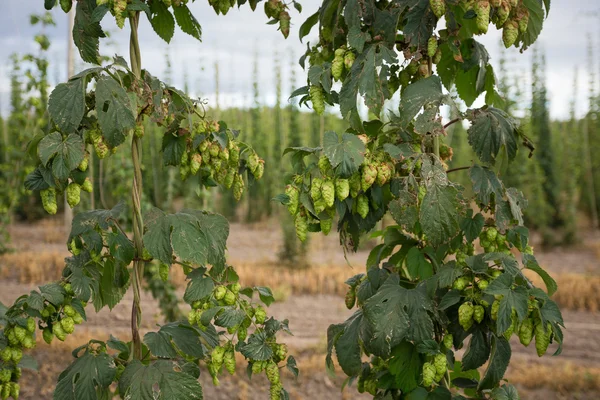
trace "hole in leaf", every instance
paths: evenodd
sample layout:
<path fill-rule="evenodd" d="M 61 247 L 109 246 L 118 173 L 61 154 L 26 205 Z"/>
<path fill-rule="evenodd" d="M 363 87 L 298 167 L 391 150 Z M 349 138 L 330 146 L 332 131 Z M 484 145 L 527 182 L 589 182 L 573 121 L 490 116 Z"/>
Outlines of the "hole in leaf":
<path fill-rule="evenodd" d="M 108 100 L 104 102 L 102 109 L 102 111 L 106 113 L 107 112 L 110 105 L 110 103 Z"/>

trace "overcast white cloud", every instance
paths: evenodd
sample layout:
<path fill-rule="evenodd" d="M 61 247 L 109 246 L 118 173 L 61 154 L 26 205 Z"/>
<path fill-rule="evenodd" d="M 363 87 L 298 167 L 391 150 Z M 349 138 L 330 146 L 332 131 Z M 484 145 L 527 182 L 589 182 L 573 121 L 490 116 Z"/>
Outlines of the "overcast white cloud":
<path fill-rule="evenodd" d="M 252 13 L 247 5 L 224 16 L 216 16 L 206 1 L 199 0 L 190 6 L 201 24 L 203 31 L 203 42 L 199 42 L 177 30 L 169 48 L 154 34 L 148 22 L 144 18 L 141 28 L 143 66 L 155 75 L 164 78 L 167 51 L 173 66 L 172 84 L 182 88 L 186 77 L 192 93 L 200 94 L 214 103 L 216 85 L 214 64 L 219 63 L 219 102 L 222 107 L 246 105 L 251 101 L 251 87 L 254 61 L 258 56 L 261 100 L 272 105 L 275 96 L 274 55 L 279 52 L 283 65 L 284 96 L 292 91 L 291 75 L 294 68 L 300 86 L 304 75 L 296 61 L 306 47 L 298 41 L 297 30 L 303 20 L 318 8 L 319 0 L 301 0 L 304 10 L 303 15 L 292 14 L 292 32 L 286 41 L 272 25 L 266 25 L 266 18 L 262 12 Z M 579 65 L 578 113 L 582 114 L 587 106 L 586 35 L 590 33 L 595 43 L 596 57 L 600 54 L 598 46 L 600 42 L 600 2 L 596 0 L 554 0 L 548 20 L 538 42 L 541 49 L 545 52 L 548 66 L 547 73 L 551 114 L 555 119 L 568 117 L 569 104 L 573 96 L 572 84 L 575 66 Z M 42 28 L 29 26 L 29 14 L 44 12 L 40 0 L 0 0 L 0 111 L 5 116 L 8 110 L 9 90 L 10 54 L 34 51 L 36 47 L 31 38 Z M 50 54 L 51 69 L 50 77 L 53 83 L 66 79 L 67 17 L 59 10 L 54 10 L 57 27 L 48 28 L 45 33 L 50 36 L 52 43 Z M 112 36 L 108 43 L 100 44 L 103 54 L 126 54 L 128 48 L 126 32 L 118 30 L 114 23 L 107 23 L 103 23 Z M 521 56 L 513 49 L 507 55 L 511 68 L 528 81 L 531 53 Z M 489 48 L 493 64 L 497 66 L 501 33 L 492 28 L 490 34 L 478 39 Z M 596 75 L 600 75 L 600 63 L 596 62 Z"/>

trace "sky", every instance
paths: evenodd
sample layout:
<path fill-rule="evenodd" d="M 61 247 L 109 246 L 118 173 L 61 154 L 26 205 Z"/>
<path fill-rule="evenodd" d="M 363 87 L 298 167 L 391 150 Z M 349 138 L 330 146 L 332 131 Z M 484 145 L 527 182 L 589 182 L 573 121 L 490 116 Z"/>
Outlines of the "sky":
<path fill-rule="evenodd" d="M 298 39 L 298 30 L 302 22 L 318 9 L 319 0 L 300 0 L 303 7 L 302 15 L 292 9 L 292 24 L 290 36 L 286 41 L 274 25 L 267 25 L 261 2 L 256 12 L 252 12 L 247 4 L 240 9 L 233 9 L 225 16 L 217 16 L 205 0 L 197 0 L 189 6 L 203 28 L 202 43 L 177 29 L 169 47 L 155 34 L 145 17 L 140 24 L 142 65 L 154 75 L 165 80 L 167 54 L 172 64 L 171 84 L 182 89 L 187 81 L 190 92 L 207 100 L 214 105 L 216 101 L 215 64 L 219 64 L 219 107 L 248 106 L 252 101 L 252 81 L 254 61 L 258 61 L 259 69 L 258 78 L 261 103 L 270 104 L 275 103 L 275 59 L 277 53 L 282 62 L 283 96 L 285 100 L 294 88 L 305 85 L 305 73 L 296 61 L 306 48 L 306 40 L 314 39 L 314 33 L 301 43 Z M 573 83 L 576 69 L 579 77 L 576 104 L 578 116 L 587 110 L 587 100 L 589 73 L 587 62 L 587 36 L 590 35 L 594 43 L 595 58 L 593 70 L 597 77 L 600 73 L 600 2 L 596 0 L 553 0 L 551 10 L 537 44 L 538 49 L 546 54 L 548 96 L 552 119 L 568 119 L 570 106 L 574 96 Z M 41 0 L 0 0 L 0 113 L 5 116 L 9 110 L 10 55 L 14 53 L 24 54 L 38 50 L 32 36 L 43 31 L 42 26 L 29 26 L 29 15 L 44 12 Z M 53 85 L 66 79 L 68 18 L 60 9 L 52 10 L 57 26 L 44 29 L 52 43 L 49 53 L 50 68 L 49 77 Z M 119 54 L 128 57 L 128 36 L 126 30 L 120 31 L 108 15 L 102 25 L 112 36 L 101 44 L 101 53 L 107 55 Z M 532 52 L 528 51 L 522 55 L 513 48 L 506 52 L 509 68 L 517 73 L 526 82 L 530 80 L 529 75 Z M 487 47 L 491 57 L 491 62 L 497 69 L 500 50 L 501 32 L 491 26 L 488 34 L 477 39 Z M 78 69 L 85 68 L 79 58 Z M 296 76 L 296 84 L 291 80 L 294 72 Z"/>

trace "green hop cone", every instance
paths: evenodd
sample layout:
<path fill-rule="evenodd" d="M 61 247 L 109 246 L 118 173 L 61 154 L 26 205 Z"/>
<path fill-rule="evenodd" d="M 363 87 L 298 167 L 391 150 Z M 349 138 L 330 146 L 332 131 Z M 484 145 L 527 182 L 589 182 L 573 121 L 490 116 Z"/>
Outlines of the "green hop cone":
<path fill-rule="evenodd" d="M 477 15 L 476 20 L 476 24 L 479 31 L 484 34 L 487 33 L 490 20 L 490 12 L 491 8 L 488 0 L 478 0 L 475 5 L 474 10 Z"/>
<path fill-rule="evenodd" d="M 287 357 L 288 351 L 287 345 L 285 344 L 278 344 L 275 350 L 275 352 L 278 358 L 282 360 L 283 360 Z"/>
<path fill-rule="evenodd" d="M 429 57 L 433 58 L 437 52 L 438 46 L 437 38 L 433 36 L 431 37 L 430 37 L 428 41 L 427 52 L 428 57 Z"/>
<path fill-rule="evenodd" d="M 294 220 L 294 223 L 296 234 L 298 238 L 301 242 L 305 242 L 307 238 L 308 228 L 308 222 L 305 215 L 302 214 L 304 213 L 297 213 Z"/>
<path fill-rule="evenodd" d="M 64 13 L 69 13 L 72 7 L 72 4 L 73 0 L 60 0 L 60 6 Z"/>
<path fill-rule="evenodd" d="M 264 165 L 264 160 L 260 160 L 256 168 L 253 172 L 255 179 L 260 180 L 262 177 L 264 173 L 265 168 Z"/>
<path fill-rule="evenodd" d="M 252 364 L 251 369 L 253 374 L 258 374 L 262 372 L 265 366 L 263 361 L 254 361 Z"/>
<path fill-rule="evenodd" d="M 22 374 L 22 369 L 19 367 L 18 367 L 13 370 L 13 375 L 12 379 L 15 381 L 17 381 L 21 378 Z"/>
<path fill-rule="evenodd" d="M 238 328 L 237 335 L 239 340 L 241 341 L 245 341 L 247 337 L 248 331 L 246 327 L 241 326 Z"/>
<path fill-rule="evenodd" d="M 452 349 L 453 345 L 453 335 L 449 333 L 444 336 L 443 341 L 444 346 L 448 349 Z"/>
<path fill-rule="evenodd" d="M 18 400 L 19 399 L 20 391 L 20 386 L 18 383 L 14 382 L 11 383 L 10 391 L 10 395 L 14 400 Z M 70 1 L 72 0 L 68 0 Z"/>
<path fill-rule="evenodd" d="M 377 168 L 371 164 L 367 164 L 363 166 L 361 178 L 361 189 L 364 191 L 368 190 L 373 184 L 376 180 L 377 176 Z"/>
<path fill-rule="evenodd" d="M 447 359 L 445 354 L 438 354 L 434 357 L 434 361 L 433 363 L 436 371 L 436 375 L 442 375 L 446 373 L 447 369 Z"/>
<path fill-rule="evenodd" d="M 72 317 L 76 325 L 81 324 L 83 321 L 83 316 L 81 314 L 77 313 Z"/>
<path fill-rule="evenodd" d="M 309 96 L 314 108 L 315 112 L 319 115 L 323 114 L 325 110 L 325 95 L 323 90 L 319 84 L 319 86 L 315 85 L 311 85 L 309 89 Z"/>
<path fill-rule="evenodd" d="M 322 189 L 323 180 L 317 177 L 313 179 L 312 180 L 310 188 L 310 195 L 312 200 L 315 201 L 321 198 L 322 194 L 321 187 Z"/>
<path fill-rule="evenodd" d="M 348 179 L 337 178 L 335 182 L 335 193 L 338 200 L 342 201 L 346 199 L 349 195 L 350 193 L 350 185 Z"/>
<path fill-rule="evenodd" d="M 225 352 L 223 361 L 225 368 L 231 375 L 235 374 L 236 365 L 235 354 L 233 349 L 230 349 Z"/>
<path fill-rule="evenodd" d="M 86 178 L 81 188 L 84 191 L 90 193 L 93 191 L 93 186 L 90 179 L 88 178 Z"/>
<path fill-rule="evenodd" d="M 232 305 L 236 303 L 237 296 L 231 291 L 232 290 L 227 289 L 225 295 L 223 299 L 226 305 Z"/>
<path fill-rule="evenodd" d="M 234 179 L 233 186 L 233 192 L 234 198 L 237 202 L 238 201 L 240 200 L 243 194 L 244 190 L 244 182 L 242 177 L 241 174 L 236 174 Z"/>
<path fill-rule="evenodd" d="M 188 312 L 187 317 L 188 323 L 193 326 L 194 325 L 197 323 L 197 319 L 196 317 L 197 315 L 196 310 L 193 309 Z"/>
<path fill-rule="evenodd" d="M 503 334 L 506 340 L 510 340 L 510 338 L 517 329 L 518 327 L 518 318 L 516 313 L 514 309 L 513 309 L 511 317 L 511 324 L 509 327 Z"/>
<path fill-rule="evenodd" d="M 344 57 L 344 65 L 347 71 L 348 70 L 349 71 L 352 67 L 356 58 L 356 56 L 353 51 L 349 50 L 345 52 Z"/>
<path fill-rule="evenodd" d="M 11 378 L 12 374 L 12 371 L 9 369 L 3 369 L 1 370 L 0 371 L 0 382 L 5 383 L 9 382 Z"/>
<path fill-rule="evenodd" d="M 487 229 L 485 233 L 487 238 L 490 242 L 490 243 L 494 243 L 495 242 L 498 235 L 498 232 L 496 228 L 495 227 L 491 227 Z"/>
<path fill-rule="evenodd" d="M 230 189 L 233 185 L 235 178 L 236 174 L 236 170 L 234 168 L 230 168 L 227 170 L 227 174 L 225 177 L 223 184 L 226 187 L 224 188 Z"/>
<path fill-rule="evenodd" d="M 529 12 L 527 8 L 521 5 L 518 9 L 517 13 L 518 23 L 518 29 L 521 34 L 525 34 L 527 31 L 529 20 Z"/>
<path fill-rule="evenodd" d="M 467 278 L 465 277 L 458 277 L 453 283 L 453 289 L 459 290 L 460 291 L 464 290 L 467 285 L 469 282 Z"/>
<path fill-rule="evenodd" d="M 124 13 L 127 7 L 127 0 L 113 0 L 113 14 L 114 14 L 117 26 L 122 29 L 124 27 L 126 16 Z"/>
<path fill-rule="evenodd" d="M 223 300 L 227 292 L 227 288 L 225 286 L 221 285 L 218 286 L 214 288 L 213 294 L 216 300 Z"/>
<path fill-rule="evenodd" d="M 55 188 L 51 188 L 45 189 L 40 191 L 41 198 L 44 210 L 49 214 L 52 215 L 56 214 L 58 209 L 56 197 L 56 192 Z"/>
<path fill-rule="evenodd" d="M 221 149 L 220 145 L 216 142 L 213 142 L 208 148 L 209 153 L 211 157 L 215 158 L 219 156 L 219 153 Z M 253 153 L 256 157 L 256 161 L 258 161 L 258 156 L 255 154 L 257 153 Z"/>
<path fill-rule="evenodd" d="M 511 20 L 505 22 L 503 28 L 502 37 L 505 48 L 510 48 L 516 41 L 519 33 L 518 28 L 518 23 Z"/>
<path fill-rule="evenodd" d="M 223 363 L 226 350 L 223 346 L 217 346 L 212 350 L 211 355 L 211 363 L 215 366 L 216 366 L 217 371 L 219 369 Z"/>
<path fill-rule="evenodd" d="M 237 166 L 239 162 L 239 159 L 240 153 L 238 145 L 234 141 L 230 141 L 229 150 L 229 163 L 232 165 Z"/>
<path fill-rule="evenodd" d="M 270 384 L 269 395 L 269 400 L 281 400 L 282 396 L 281 397 L 281 392 L 283 387 L 281 383 L 277 382 L 279 383 L 272 383 Z"/>
<path fill-rule="evenodd" d="M 357 173 L 353 174 L 349 179 L 350 193 L 350 197 L 355 198 L 357 197 L 361 190 L 361 174 L 357 172 Z"/>
<path fill-rule="evenodd" d="M 22 344 L 25 349 L 30 349 L 34 348 L 36 344 L 35 340 L 31 334 L 29 334 L 23 339 Z"/>
<path fill-rule="evenodd" d="M 360 194 L 357 198 L 357 209 L 356 207 L 357 212 L 363 219 L 366 218 L 369 213 L 369 202 L 368 198 L 364 194 Z"/>
<path fill-rule="evenodd" d="M 158 268 L 159 276 L 163 282 L 167 282 L 169 279 L 169 271 L 170 273 L 169 265 L 162 263 L 160 263 Z"/>
<path fill-rule="evenodd" d="M 69 317 L 74 317 L 77 312 L 76 311 L 71 305 L 65 305 L 63 309 L 64 314 L 68 316 Z"/>
<path fill-rule="evenodd" d="M 16 364 L 18 364 L 21 360 L 23 356 L 23 352 L 22 349 L 15 347 L 13 347 L 11 353 L 11 360 Z"/>
<path fill-rule="evenodd" d="M 507 0 L 502 0 L 502 1 L 499 7 L 497 7 L 496 12 L 496 27 L 501 29 L 504 24 L 505 24 L 509 17 L 511 9 L 511 7 Z"/>
<path fill-rule="evenodd" d="M 274 361 L 269 361 L 265 369 L 268 381 L 275 384 L 280 382 L 280 378 L 279 369 L 277 365 Z"/>
<path fill-rule="evenodd" d="M 543 324 L 539 320 L 535 325 L 535 345 L 538 356 L 541 357 L 545 354 L 549 345 L 551 336 L 551 326 L 548 322 L 545 330 Z"/>
<path fill-rule="evenodd" d="M 36 326 L 35 319 L 31 317 L 30 317 L 28 318 L 27 319 L 27 331 L 31 333 L 34 333 L 36 329 Z"/>
<path fill-rule="evenodd" d="M 474 308 L 471 302 L 466 302 L 460 305 L 458 310 L 459 322 L 465 331 L 468 331 L 472 327 L 473 323 Z"/>
<path fill-rule="evenodd" d="M 298 211 L 299 201 L 299 195 L 300 193 L 298 188 L 292 185 L 287 185 L 285 189 L 285 194 L 289 197 L 289 201 L 287 205 L 288 212 L 292 215 L 296 215 Z"/>
<path fill-rule="evenodd" d="M 339 81 L 344 71 L 344 59 L 343 55 L 338 55 L 336 49 L 336 55 L 332 63 L 331 68 L 331 72 L 332 76 L 335 81 Z"/>
<path fill-rule="evenodd" d="M 522 344 L 527 347 L 531 342 L 533 337 L 533 333 L 534 327 L 532 319 L 528 317 L 523 320 L 519 328 L 518 336 L 521 343 Z"/>
<path fill-rule="evenodd" d="M 333 206 L 335 201 L 335 186 L 333 181 L 328 179 L 324 181 L 321 187 L 321 197 L 324 199 L 326 207 L 328 208 Z"/>
<path fill-rule="evenodd" d="M 324 235 L 328 235 L 330 232 L 332 228 L 333 223 L 333 219 L 321 219 L 320 222 L 320 226 L 321 230 Z"/>
<path fill-rule="evenodd" d="M 258 168 L 259 162 L 260 160 L 257 153 L 253 151 L 248 157 L 247 162 L 248 167 L 252 173 Z"/>
<path fill-rule="evenodd" d="M 229 161 L 230 155 L 229 149 L 227 148 L 222 148 L 219 153 L 218 156 L 221 160 L 226 161 L 226 162 Z"/>
<path fill-rule="evenodd" d="M 481 323 L 483 320 L 485 315 L 485 311 L 484 307 L 480 305 L 476 305 L 473 309 L 473 318 L 477 323 Z"/>
<path fill-rule="evenodd" d="M 377 172 L 376 181 L 379 186 L 382 186 L 386 184 L 390 179 L 392 174 L 390 166 L 386 163 L 381 163 L 375 168 L 377 168 Z"/>
<path fill-rule="evenodd" d="M 438 64 L 441 62 L 443 54 L 440 48 L 438 48 L 434 56 L 433 57 L 433 61 L 432 59 L 433 64 Z"/>
<path fill-rule="evenodd" d="M 43 339 L 47 344 L 51 344 L 52 341 L 54 337 L 54 335 L 49 327 L 47 327 L 43 329 Z"/>
<path fill-rule="evenodd" d="M 318 163 L 318 167 L 322 175 L 326 176 L 331 169 L 332 167 L 330 162 L 327 156 L 323 155 L 319 158 Z"/>
<path fill-rule="evenodd" d="M 350 287 L 346 293 L 345 298 L 345 304 L 346 306 L 349 310 L 353 308 L 355 304 L 356 300 L 356 290 L 354 287 Z"/>
<path fill-rule="evenodd" d="M 19 342 L 22 342 L 24 338 L 25 338 L 27 334 L 27 330 L 24 328 L 20 326 L 16 325 L 14 328 L 14 333 L 16 337 Z"/>
<path fill-rule="evenodd" d="M 434 14 L 438 19 L 442 17 L 445 14 L 446 10 L 445 0 L 430 0 L 430 6 Z"/>
<path fill-rule="evenodd" d="M 89 163 L 89 154 L 90 153 L 86 152 L 83 159 L 82 160 L 78 166 L 78 169 L 83 172 L 84 172 L 87 170 Z"/>
<path fill-rule="evenodd" d="M 490 315 L 492 320 L 497 320 L 499 310 L 500 302 L 501 301 L 495 300 L 492 304 L 491 309 L 491 311 Z"/>
<path fill-rule="evenodd" d="M 480 290 L 484 291 L 488 287 L 489 283 L 487 280 L 483 279 L 482 279 L 478 281 L 477 285 Z"/>
<path fill-rule="evenodd" d="M 198 153 L 194 153 L 191 158 L 190 163 L 190 170 L 193 175 L 196 175 L 201 166 L 202 160 L 202 155 Z"/>
<path fill-rule="evenodd" d="M 266 312 L 262 306 L 257 306 L 254 314 L 255 320 L 258 324 L 264 324 L 266 320 L 267 315 Z"/>
<path fill-rule="evenodd" d="M 424 387 L 428 387 L 432 385 L 434 381 L 436 373 L 436 369 L 434 365 L 429 362 L 425 362 L 423 365 L 422 376 L 423 374 L 423 385 Z"/>
<path fill-rule="evenodd" d="M 5 347 L 0 353 L 0 358 L 5 362 L 9 362 L 12 358 L 12 348 L 10 347 Z"/>
<path fill-rule="evenodd" d="M 2 400 L 5 400 L 9 398 L 11 394 L 11 386 L 8 382 L 7 384 L 2 385 L 2 389 L 0 393 Z"/>
<path fill-rule="evenodd" d="M 68 317 L 61 319 L 60 324 L 66 334 L 70 334 L 73 333 L 75 325 L 73 318 L 69 317 Z"/>

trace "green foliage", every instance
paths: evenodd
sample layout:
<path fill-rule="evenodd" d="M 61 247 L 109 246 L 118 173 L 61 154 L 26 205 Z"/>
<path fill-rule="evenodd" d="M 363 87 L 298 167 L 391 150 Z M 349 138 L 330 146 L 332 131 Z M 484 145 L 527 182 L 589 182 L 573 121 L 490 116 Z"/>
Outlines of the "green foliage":
<path fill-rule="evenodd" d="M 365 272 L 348 280 L 347 307 L 358 309 L 346 322 L 329 326 L 327 368 L 334 369 L 333 353 L 350 382 L 357 378 L 357 389 L 378 399 L 477 398 L 501 399 L 516 394 L 514 386 L 500 385 L 511 358 L 510 337 L 515 333 L 528 345 L 535 330 L 537 354 L 544 355 L 551 340 L 561 345 L 563 321 L 557 306 L 549 297 L 556 289 L 556 282 L 536 263 L 522 219 L 527 203 L 521 191 L 504 185 L 496 172 L 518 156 L 519 142 L 534 150 L 518 123 L 504 111 L 487 51 L 473 36 L 487 32 L 489 22 L 505 29 L 505 45 L 526 48 L 539 36 L 545 12 L 540 2 L 503 2 L 492 8 L 488 2 L 402 1 L 392 8 L 378 3 L 364 4 L 351 1 L 342 4 L 323 2 L 319 13 L 309 18 L 301 30 L 301 38 L 318 22 L 320 41 L 306 52 L 301 62 L 308 60 L 308 86 L 295 91 L 303 104 L 311 101 L 317 114 L 321 106 L 314 101 L 315 86 L 322 91 L 325 102 L 338 106 L 350 126 L 343 134 L 327 133 L 320 148 L 289 147 L 294 173 L 284 195 L 277 197 L 295 217 L 298 236 L 302 240 L 308 232 L 324 231 L 322 222 L 337 217 L 341 244 L 355 250 L 362 235 L 370 232 L 389 210 L 396 223 L 372 234 L 383 240 L 369 254 Z M 450 179 L 449 163 L 454 151 L 440 140 L 447 133 L 439 112 L 442 104 L 451 105 L 453 122 L 470 120 L 468 132 L 458 128 L 452 132 L 470 145 L 479 162 L 459 169 L 469 169 L 468 191 Z M 443 89 L 455 90 L 468 107 L 484 92 L 486 106 L 461 113 Z M 385 125 L 381 112 L 384 103 L 400 91 L 399 112 Z M 349 194 L 329 201 L 328 184 L 348 178 Z M 536 272 L 544 279 L 548 293 L 534 287 L 522 272 L 523 267 Z M 349 51 L 356 56 L 351 67 L 340 70 L 336 57 Z M 357 109 L 362 100 L 369 109 L 369 121 L 363 121 Z M 331 83 L 337 77 L 343 82 L 339 93 Z M 444 15 L 446 26 L 436 30 L 438 19 Z M 455 351 L 465 347 L 466 351 L 460 361 Z M 476 369 L 489 363 L 481 377 Z M 309 160 L 320 156 L 317 165 Z M 477 243 L 484 251 L 475 251 Z"/>
<path fill-rule="evenodd" d="M 252 302 L 254 294 L 267 306 L 274 301 L 268 288 L 243 288 L 233 267 L 227 264 L 225 254 L 229 225 L 225 218 L 217 214 L 187 209 L 172 215 L 145 205 L 141 155 L 145 133 L 145 120 L 162 133 L 162 156 L 164 165 L 178 167 L 182 180 L 195 175 L 202 187 L 220 186 L 231 190 L 235 199 L 240 200 L 247 182 L 259 181 L 264 174 L 264 162 L 253 148 L 238 140 L 238 132 L 228 128 L 227 123 L 208 118 L 203 103 L 164 83 L 142 69 L 137 29 L 141 15 L 145 13 L 157 33 L 168 42 L 171 38 L 175 22 L 185 32 L 200 40 L 201 28 L 184 1 L 110 1 L 85 0 L 77 2 L 73 39 L 84 61 L 100 64 L 99 41 L 104 35 L 100 22 L 110 10 L 120 28 L 129 20 L 131 29 L 130 65 L 119 55 L 106 65 L 86 69 L 55 88 L 48 101 L 48 122 L 27 149 L 37 164 L 25 180 L 26 189 L 40 191 L 44 207 L 51 215 L 57 212 L 57 196 L 65 191 L 70 207 L 79 205 L 81 190 L 90 191 L 88 146 L 92 146 L 98 159 L 111 159 L 121 145 L 131 145 L 130 162 L 132 175 L 130 217 L 123 218 L 126 207 L 123 201 L 111 209 L 86 211 L 75 216 L 67 243 L 72 256 L 67 259 L 60 282 L 49 284 L 17 299 L 1 316 L 0 352 L 4 363 L 17 370 L 24 351 L 34 347 L 36 328 L 42 329 L 44 341 L 65 340 L 86 318 L 85 308 L 90 302 L 97 311 L 107 306 L 111 309 L 121 302 L 130 287 L 133 293 L 132 340 L 127 343 L 112 337 L 107 343 L 93 340 L 73 351 L 74 361 L 60 376 L 53 398 L 91 399 L 108 398 L 118 395 L 123 398 L 202 399 L 202 388 L 198 380 L 201 361 L 206 364 L 216 386 L 222 370 L 235 373 L 235 351 L 241 352 L 248 361 L 250 370 L 258 363 L 255 373 L 265 371 L 271 385 L 271 399 L 289 398 L 279 378 L 279 363 L 295 370 L 295 360 L 288 357 L 286 346 L 277 342 L 277 332 L 290 332 L 286 322 L 269 318 L 264 308 Z M 141 338 L 139 332 L 142 315 L 140 295 L 144 275 L 153 294 L 160 299 L 169 323 Z M 183 299 L 191 306 L 187 320 L 181 320 L 174 289 L 168 278 L 172 268 L 181 268 L 190 281 Z M 279 23 L 285 37 L 289 32 L 289 16 L 283 3 L 271 1 L 264 11 Z M 13 398 L 18 398 L 19 389 L 17 376 L 8 385 Z M 227 1 L 215 7 L 218 13 L 225 13 L 233 5 Z M 65 13 L 72 7 L 72 1 L 59 2 Z M 123 228 L 130 225 L 133 232 L 131 239 Z M 55 6 L 57 2 L 46 2 L 47 9 Z M 15 89 L 15 102 L 21 101 Z"/>

